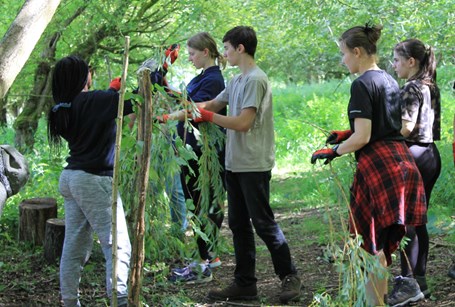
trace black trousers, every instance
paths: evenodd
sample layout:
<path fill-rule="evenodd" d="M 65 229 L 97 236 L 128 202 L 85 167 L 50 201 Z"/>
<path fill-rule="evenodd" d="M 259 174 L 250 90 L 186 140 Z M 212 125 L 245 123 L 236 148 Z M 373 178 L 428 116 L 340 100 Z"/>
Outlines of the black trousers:
<path fill-rule="evenodd" d="M 224 214 L 222 204 L 214 201 L 213 191 L 211 190 L 209 198 L 209 208 L 204 208 L 201 203 L 201 191 L 197 189 L 197 181 L 200 176 L 198 162 L 195 160 L 190 160 L 189 165 L 195 174 L 191 173 L 189 168 L 185 166 L 181 169 L 181 175 L 182 187 L 185 195 L 185 199 L 193 199 L 194 210 L 191 210 L 195 215 L 200 217 L 202 222 L 200 230 L 206 234 L 211 242 L 210 246 L 201 236 L 195 234 L 200 257 L 204 260 L 211 259 L 210 252 L 212 250 L 211 246 L 216 244 L 219 230 L 220 229 L 224 218 Z M 224 152 L 221 152 L 218 157 L 221 165 L 224 165 Z M 224 169 L 219 175 L 225 188 L 224 173 Z M 199 159 L 200 155 L 201 154 L 197 154 Z"/>
<path fill-rule="evenodd" d="M 402 276 L 425 276 L 429 249 L 429 235 L 425 224 L 420 226 L 406 226 L 406 236 L 411 240 L 406 244 L 405 251 L 406 257 L 401 251 L 401 272 Z M 434 143 L 425 144 L 415 143 L 407 143 L 408 146 L 414 158 L 420 173 L 423 180 L 426 196 L 427 209 L 429 207 L 431 194 L 434 186 L 441 172 L 441 159 L 439 151 Z"/>
<path fill-rule="evenodd" d="M 296 269 L 292 261 L 288 244 L 282 231 L 276 222 L 269 202 L 270 190 L 269 184 L 271 177 L 271 172 L 257 172 L 235 173 L 226 170 L 226 184 L 228 199 L 228 216 L 229 226 L 233 234 L 233 240 L 235 252 L 236 264 L 234 275 L 236 284 L 240 286 L 248 286 L 256 283 L 255 270 L 256 253 L 253 226 L 257 234 L 265 243 L 270 253 L 274 267 L 275 272 L 282 280 L 288 275 L 297 273 Z"/>

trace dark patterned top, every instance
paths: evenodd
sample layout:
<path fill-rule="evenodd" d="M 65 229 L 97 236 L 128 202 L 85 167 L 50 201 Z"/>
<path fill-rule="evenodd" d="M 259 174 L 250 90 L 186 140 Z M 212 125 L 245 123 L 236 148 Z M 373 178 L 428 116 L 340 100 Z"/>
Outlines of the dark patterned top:
<path fill-rule="evenodd" d="M 402 112 L 402 119 L 416 124 L 411 133 L 406 140 L 410 142 L 419 143 L 432 143 L 436 140 L 440 140 L 440 122 L 441 118 L 440 111 L 441 109 L 439 97 L 432 97 L 431 95 L 429 86 L 423 83 L 419 80 L 411 80 L 405 84 L 401 90 Z"/>

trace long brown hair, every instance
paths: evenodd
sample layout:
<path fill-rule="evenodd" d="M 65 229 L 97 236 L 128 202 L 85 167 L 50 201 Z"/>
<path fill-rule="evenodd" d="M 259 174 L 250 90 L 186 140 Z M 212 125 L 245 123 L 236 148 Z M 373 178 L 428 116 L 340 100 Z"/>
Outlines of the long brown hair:
<path fill-rule="evenodd" d="M 218 66 L 222 67 L 224 69 L 226 65 L 226 59 L 220 53 L 217 48 L 216 43 L 214 39 L 209 33 L 205 32 L 200 32 L 188 39 L 187 44 L 190 47 L 197 50 L 202 51 L 207 48 L 209 52 L 209 56 L 217 61 Z"/>

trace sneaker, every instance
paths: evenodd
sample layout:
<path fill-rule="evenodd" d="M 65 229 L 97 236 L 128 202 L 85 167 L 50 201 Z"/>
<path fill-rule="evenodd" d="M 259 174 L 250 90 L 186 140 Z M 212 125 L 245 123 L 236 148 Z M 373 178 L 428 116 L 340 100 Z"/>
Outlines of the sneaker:
<path fill-rule="evenodd" d="M 222 263 L 219 257 L 217 257 L 210 260 L 209 265 L 209 267 L 213 269 L 214 268 L 221 266 Z"/>
<path fill-rule="evenodd" d="M 167 279 L 172 282 L 181 282 L 189 284 L 205 283 L 210 282 L 213 278 L 211 270 L 209 266 L 203 265 L 197 266 L 188 266 L 182 269 L 177 271 L 173 269 L 171 276 Z"/>
<path fill-rule="evenodd" d="M 415 278 L 418 284 L 421 291 L 424 295 L 425 298 L 429 298 L 431 295 L 430 289 L 429 289 L 426 281 L 426 277 L 424 276 L 415 276 Z"/>
<path fill-rule="evenodd" d="M 391 294 L 388 298 L 388 303 L 390 307 L 399 306 L 403 306 L 407 304 L 412 302 L 416 302 L 424 298 L 424 294 L 422 293 L 416 280 L 413 278 L 397 276 L 394 282 L 394 286 Z"/>
<path fill-rule="evenodd" d="M 204 262 L 200 262 L 194 261 L 190 263 L 187 266 L 178 268 L 174 268 L 170 271 L 174 274 L 181 275 L 188 271 L 188 270 L 196 268 L 199 265 L 201 265 L 201 269 L 204 264 L 205 266 L 205 263 Z"/>
<path fill-rule="evenodd" d="M 285 277 L 282 281 L 282 288 L 280 296 L 280 302 L 285 304 L 290 301 L 298 301 L 300 297 L 301 293 L 300 294 L 301 286 L 301 282 L 298 276 L 294 274 L 290 274 Z"/>
<path fill-rule="evenodd" d="M 234 281 L 231 285 L 223 289 L 213 289 L 208 292 L 208 299 L 227 301 L 225 300 L 257 300 L 257 288 L 255 283 L 249 286 L 243 287 L 238 286 Z"/>

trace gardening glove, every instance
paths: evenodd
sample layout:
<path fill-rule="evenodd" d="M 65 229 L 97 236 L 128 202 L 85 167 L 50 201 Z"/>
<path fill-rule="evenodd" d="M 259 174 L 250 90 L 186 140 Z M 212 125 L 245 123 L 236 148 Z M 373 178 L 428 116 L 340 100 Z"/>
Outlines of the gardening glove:
<path fill-rule="evenodd" d="M 173 64 L 177 58 L 179 53 L 180 45 L 176 43 L 175 43 L 171 45 L 166 49 L 165 54 L 166 58 L 164 63 L 163 64 L 163 68 L 165 72 L 164 75 L 166 74 L 168 67 L 168 63 L 167 59 L 169 59 L 170 63 Z"/>
<path fill-rule="evenodd" d="M 156 116 L 156 120 L 160 123 L 165 123 L 167 122 L 169 118 L 169 114 L 164 114 L 161 116 Z"/>
<path fill-rule="evenodd" d="M 324 163 L 324 164 L 328 164 L 329 162 L 335 158 L 340 156 L 336 151 L 336 149 L 339 147 L 337 146 L 336 146 L 332 148 L 326 148 L 318 150 L 314 152 L 311 158 L 311 163 L 314 164 L 315 164 L 316 160 L 319 159 L 326 159 Z"/>
<path fill-rule="evenodd" d="M 194 122 L 198 123 L 203 122 L 213 122 L 213 120 L 214 112 L 209 111 L 204 109 L 205 108 L 198 107 L 198 109 L 200 113 L 200 117 L 194 117 L 192 116 Z"/>
<path fill-rule="evenodd" d="M 333 130 L 335 131 L 331 131 L 329 136 L 328 136 L 326 140 L 326 144 L 339 144 L 347 139 L 352 135 L 352 131 L 351 130 L 347 130 L 341 131 Z"/>
<path fill-rule="evenodd" d="M 119 91 L 121 87 L 121 79 L 122 78 L 119 77 L 115 78 L 110 82 L 109 87 L 110 88 L 116 91 Z"/>

